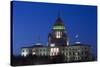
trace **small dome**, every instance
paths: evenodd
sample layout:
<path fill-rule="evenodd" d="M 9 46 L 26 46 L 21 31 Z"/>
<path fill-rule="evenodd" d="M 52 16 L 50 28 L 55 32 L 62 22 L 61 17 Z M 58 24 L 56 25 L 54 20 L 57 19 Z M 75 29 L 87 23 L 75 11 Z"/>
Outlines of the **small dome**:
<path fill-rule="evenodd" d="M 42 45 L 42 43 L 37 43 L 34 45 Z"/>
<path fill-rule="evenodd" d="M 33 46 L 36 47 L 43 47 L 43 44 L 41 43 L 37 43 Z"/>

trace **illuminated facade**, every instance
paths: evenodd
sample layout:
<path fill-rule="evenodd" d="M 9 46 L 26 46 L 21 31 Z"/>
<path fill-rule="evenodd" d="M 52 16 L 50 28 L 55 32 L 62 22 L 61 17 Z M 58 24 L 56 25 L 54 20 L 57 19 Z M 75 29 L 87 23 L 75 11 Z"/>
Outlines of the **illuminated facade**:
<path fill-rule="evenodd" d="M 80 43 L 81 42 L 78 42 L 72 45 L 69 44 L 69 38 L 66 30 L 65 29 L 64 23 L 63 22 L 60 17 L 61 16 L 58 16 L 54 25 L 51 31 L 48 35 L 48 46 L 43 46 L 43 44 L 39 43 L 34 44 L 34 46 L 30 47 L 23 47 L 21 50 L 21 56 L 26 57 L 30 56 L 30 55 L 34 57 L 34 56 L 43 57 L 41 56 L 45 57 L 49 57 L 49 58 L 51 57 L 62 56 L 63 60 L 63 61 L 67 62 L 78 61 L 87 61 L 92 60 L 93 56 L 92 58 L 92 52 L 91 54 L 92 50 L 91 52 L 91 47 Z"/>
<path fill-rule="evenodd" d="M 55 23 L 51 31 L 48 36 L 48 40 L 49 46 L 52 46 L 53 43 L 55 46 L 65 46 L 69 45 L 68 41 L 69 43 L 67 32 L 65 29 L 64 23 L 63 22 L 60 17 L 59 15 L 58 18 L 57 18 Z"/>

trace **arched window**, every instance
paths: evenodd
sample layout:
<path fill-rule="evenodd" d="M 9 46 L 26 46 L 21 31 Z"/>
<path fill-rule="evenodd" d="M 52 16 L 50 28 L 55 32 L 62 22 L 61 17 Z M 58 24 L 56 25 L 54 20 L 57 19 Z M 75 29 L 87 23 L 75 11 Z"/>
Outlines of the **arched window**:
<path fill-rule="evenodd" d="M 58 31 L 56 31 L 56 38 L 61 38 L 62 36 L 62 32 Z"/>
<path fill-rule="evenodd" d="M 23 50 L 22 48 L 21 56 L 27 57 L 25 56 L 29 55 L 29 49 L 25 48 Z"/>
<path fill-rule="evenodd" d="M 59 48 L 51 48 L 50 51 L 50 56 L 53 56 L 58 55 L 59 51 Z"/>

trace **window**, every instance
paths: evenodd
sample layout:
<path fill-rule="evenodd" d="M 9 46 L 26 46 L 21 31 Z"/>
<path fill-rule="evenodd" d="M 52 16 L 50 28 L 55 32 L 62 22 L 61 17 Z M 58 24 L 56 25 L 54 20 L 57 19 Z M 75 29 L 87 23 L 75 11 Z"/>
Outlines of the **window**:
<path fill-rule="evenodd" d="M 71 52 L 71 55 L 73 55 L 73 52 Z"/>
<path fill-rule="evenodd" d="M 56 38 L 61 38 L 62 34 L 62 32 L 58 31 L 56 33 Z"/>
<path fill-rule="evenodd" d="M 44 52 L 45 56 L 47 55 L 46 51 L 45 54 Z"/>
<path fill-rule="evenodd" d="M 25 52 L 23 49 L 22 52 Z"/>
<path fill-rule="evenodd" d="M 59 48 L 51 48 L 50 51 L 50 56 L 53 56 L 58 55 L 59 51 Z"/>
<path fill-rule="evenodd" d="M 56 51 L 59 52 L 59 48 L 57 48 Z"/>
<path fill-rule="evenodd" d="M 49 45 L 52 47 L 54 47 L 56 45 L 53 43 Z"/>
<path fill-rule="evenodd" d="M 32 55 L 35 55 L 37 53 L 33 52 Z"/>
<path fill-rule="evenodd" d="M 27 49 L 23 49 L 21 55 L 22 56 L 26 57 L 29 53 L 29 50 Z"/>
<path fill-rule="evenodd" d="M 44 54 L 42 51 L 41 53 L 42 57 Z"/>
<path fill-rule="evenodd" d="M 46 50 L 44 49 L 43 49 L 44 51 Z"/>
<path fill-rule="evenodd" d="M 66 57 L 66 52 L 64 54 Z"/>

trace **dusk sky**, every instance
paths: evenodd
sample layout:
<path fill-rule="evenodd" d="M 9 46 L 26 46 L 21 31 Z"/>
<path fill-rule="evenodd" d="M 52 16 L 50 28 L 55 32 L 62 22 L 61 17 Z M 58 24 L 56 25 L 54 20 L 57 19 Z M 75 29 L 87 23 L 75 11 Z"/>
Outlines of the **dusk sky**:
<path fill-rule="evenodd" d="M 40 37 L 40 42 L 44 44 L 45 45 L 47 45 L 48 37 L 48 33 L 51 31 L 52 27 L 56 20 L 58 15 L 59 10 L 60 12 L 60 16 L 64 23 L 66 28 L 66 30 L 68 33 L 69 38 L 70 40 L 70 44 L 74 44 L 77 40 L 84 44 L 87 44 L 91 46 L 92 48 L 93 53 L 96 54 L 97 44 L 97 7 L 95 6 L 86 6 L 78 5 L 62 4 L 58 4 L 42 3 L 29 2 L 13 1 L 13 14 L 11 16 L 13 17 L 12 21 L 13 19 L 12 25 L 13 23 L 13 45 L 13 54 L 15 55 L 19 55 L 21 51 L 21 47 L 29 47 L 33 45 L 37 42 L 38 42 L 38 37 Z M 78 39 L 75 38 L 76 35 L 79 35 Z"/>

